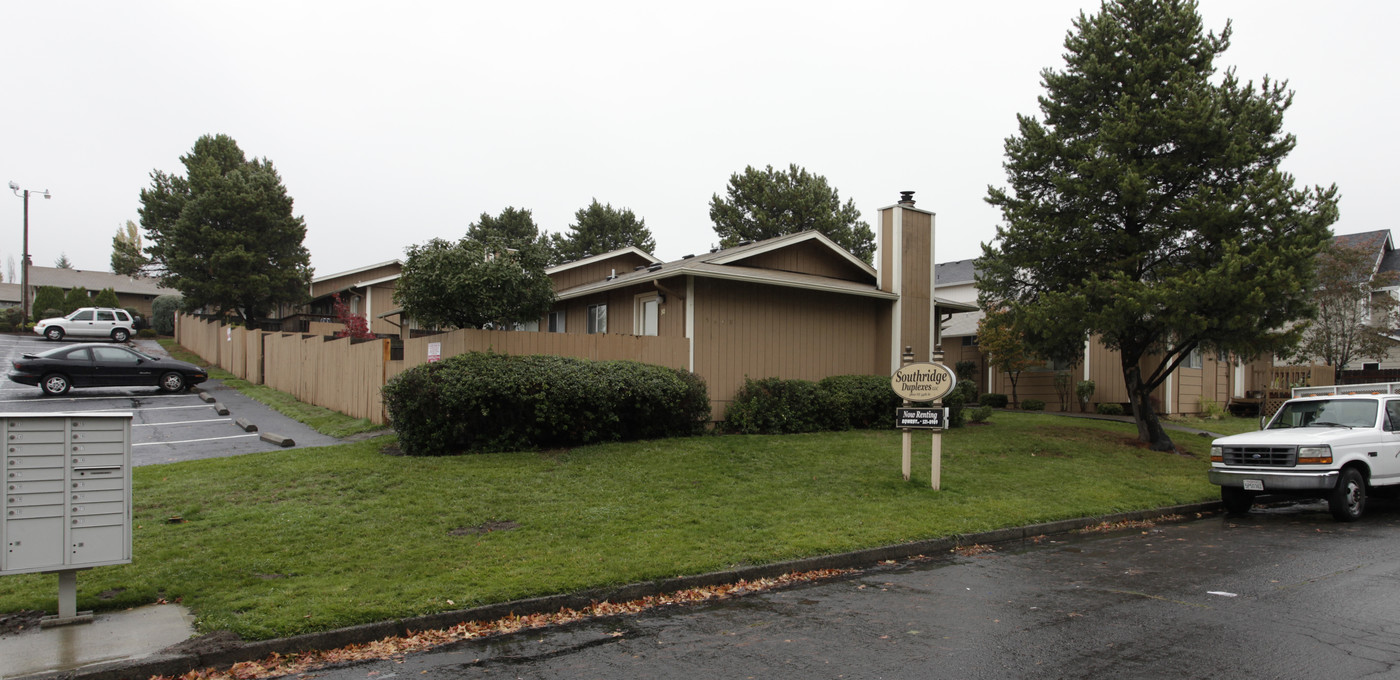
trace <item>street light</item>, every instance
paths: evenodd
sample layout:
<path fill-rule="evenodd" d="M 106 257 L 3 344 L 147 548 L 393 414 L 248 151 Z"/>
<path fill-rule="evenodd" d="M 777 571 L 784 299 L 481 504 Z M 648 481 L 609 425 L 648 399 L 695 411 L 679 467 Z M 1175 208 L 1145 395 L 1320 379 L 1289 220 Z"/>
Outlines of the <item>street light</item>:
<path fill-rule="evenodd" d="M 8 186 L 17 196 L 21 196 L 24 202 L 23 245 L 21 276 L 21 286 L 22 324 L 28 322 L 30 317 L 29 308 L 29 298 L 28 271 L 30 260 L 28 245 L 29 203 L 30 190 L 26 189 L 22 190 L 16 182 L 10 181 Z M 42 194 L 45 199 L 51 199 L 51 193 L 46 189 Z"/>

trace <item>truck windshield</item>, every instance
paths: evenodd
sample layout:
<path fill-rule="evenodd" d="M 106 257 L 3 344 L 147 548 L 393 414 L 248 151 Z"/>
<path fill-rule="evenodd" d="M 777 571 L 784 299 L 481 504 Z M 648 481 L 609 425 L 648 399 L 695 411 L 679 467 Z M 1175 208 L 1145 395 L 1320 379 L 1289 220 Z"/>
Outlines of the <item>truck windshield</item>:
<path fill-rule="evenodd" d="M 1369 428 L 1375 426 L 1378 410 L 1378 401 L 1373 399 L 1309 399 L 1286 402 L 1269 425 L 1267 429 L 1279 429 L 1301 427 L 1360 427 Z"/>

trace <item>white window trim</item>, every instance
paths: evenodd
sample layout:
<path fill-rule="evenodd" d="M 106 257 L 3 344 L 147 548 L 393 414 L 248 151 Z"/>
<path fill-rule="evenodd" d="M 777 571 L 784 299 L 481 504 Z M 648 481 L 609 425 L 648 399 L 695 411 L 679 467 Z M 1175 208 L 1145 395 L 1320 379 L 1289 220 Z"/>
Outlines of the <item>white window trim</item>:
<path fill-rule="evenodd" d="M 605 303 L 587 305 L 586 312 L 586 332 L 590 334 L 607 334 L 607 304 Z M 602 308 L 602 321 L 601 325 L 596 323 L 595 309 Z"/>

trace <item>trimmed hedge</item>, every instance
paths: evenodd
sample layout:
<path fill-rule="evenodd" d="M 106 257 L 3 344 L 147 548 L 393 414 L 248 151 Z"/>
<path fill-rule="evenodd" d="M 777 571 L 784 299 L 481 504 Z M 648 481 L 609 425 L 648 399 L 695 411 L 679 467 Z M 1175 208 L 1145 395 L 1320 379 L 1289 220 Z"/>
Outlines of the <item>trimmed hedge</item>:
<path fill-rule="evenodd" d="M 895 409 L 902 405 L 902 400 L 894 393 L 888 376 L 847 375 L 829 377 L 817 382 L 771 378 L 757 380 L 747 379 L 726 412 L 722 428 L 725 432 L 748 434 L 779 434 L 852 429 L 888 429 L 894 427 Z M 958 384 L 942 403 L 949 408 L 949 427 L 961 427 L 965 421 L 963 407 L 975 394 L 975 386 L 971 381 Z"/>
<path fill-rule="evenodd" d="M 511 356 L 493 353 L 471 352 L 407 370 L 386 384 L 382 393 L 402 450 L 410 455 L 443 455 L 471 452 L 509 451 L 573 446 L 597 442 L 695 435 L 703 431 L 711 413 L 704 380 L 688 372 L 629 361 L 596 361 L 554 356 Z"/>
<path fill-rule="evenodd" d="M 984 406 L 989 406 L 993 408 L 1000 409 L 1006 408 L 1009 400 L 1007 395 L 998 393 L 985 393 L 980 396 L 979 403 Z"/>
<path fill-rule="evenodd" d="M 1021 401 L 1021 409 L 1028 411 L 1043 411 L 1046 405 L 1045 401 L 1037 399 L 1026 399 Z"/>

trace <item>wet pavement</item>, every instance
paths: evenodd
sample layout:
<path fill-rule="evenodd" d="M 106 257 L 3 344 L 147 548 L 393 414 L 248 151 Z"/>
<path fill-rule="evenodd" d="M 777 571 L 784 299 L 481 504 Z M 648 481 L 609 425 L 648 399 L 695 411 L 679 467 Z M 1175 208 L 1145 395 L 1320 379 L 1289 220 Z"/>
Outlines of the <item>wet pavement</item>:
<path fill-rule="evenodd" d="M 96 614 L 92 623 L 41 629 L 37 626 L 10 635 L 0 636 L 0 680 L 49 671 L 67 671 L 105 662 L 145 658 L 165 648 L 187 640 L 193 633 L 194 617 L 182 605 L 166 604 L 141 607 L 123 611 Z"/>
<path fill-rule="evenodd" d="M 1240 518 L 1219 516 L 1112 533 L 1049 537 L 974 556 L 949 556 L 867 571 L 856 577 L 700 606 L 675 608 L 479 642 L 461 643 L 396 661 L 371 662 L 315 672 L 321 680 L 477 678 L 1049 678 L 1381 678 L 1400 674 L 1400 505 L 1377 505 L 1359 523 L 1334 524 L 1322 503 L 1306 502 L 1259 510 Z"/>

